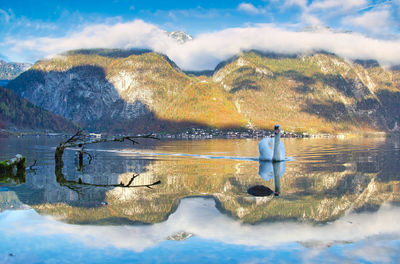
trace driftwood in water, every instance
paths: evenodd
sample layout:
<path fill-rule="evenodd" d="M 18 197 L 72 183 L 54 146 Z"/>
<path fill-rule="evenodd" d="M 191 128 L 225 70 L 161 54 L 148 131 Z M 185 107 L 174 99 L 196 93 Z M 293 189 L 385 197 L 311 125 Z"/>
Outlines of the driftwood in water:
<path fill-rule="evenodd" d="M 140 143 L 135 140 L 137 139 L 144 138 L 149 139 L 147 138 L 156 139 L 160 140 L 159 139 L 151 134 L 143 135 L 135 135 L 121 136 L 117 136 L 105 138 L 91 138 L 84 134 L 83 130 L 82 129 L 78 129 L 78 131 L 70 138 L 66 141 L 65 142 L 61 142 L 57 148 L 62 148 L 75 147 L 84 145 L 97 143 L 112 142 L 112 141 L 117 142 L 122 142 L 126 140 L 130 141 L 134 144 L 138 144 Z"/>
<path fill-rule="evenodd" d="M 70 138 L 64 142 L 62 142 L 56 147 L 55 156 L 55 172 L 58 182 L 62 182 L 66 183 L 66 181 L 62 171 L 64 165 L 63 160 L 63 155 L 66 148 L 80 147 L 80 149 L 78 152 L 78 170 L 82 170 L 83 164 L 83 159 L 84 153 L 88 155 L 91 162 L 93 157 L 88 153 L 84 151 L 84 147 L 89 144 L 103 143 L 108 142 L 119 142 L 130 141 L 134 144 L 139 144 L 137 139 L 160 139 L 150 134 L 142 135 L 117 136 L 105 138 L 91 138 L 84 134 L 83 129 L 78 129 L 78 131 Z"/>
<path fill-rule="evenodd" d="M 91 144 L 109 142 L 123 142 L 126 140 L 130 141 L 134 144 L 140 144 L 136 139 L 159 139 L 151 134 L 145 135 L 118 136 L 105 138 L 90 138 L 82 132 L 84 131 L 78 128 L 78 131 L 70 138 L 66 141 L 59 144 L 56 149 L 55 154 L 55 158 L 56 166 L 63 166 L 63 162 L 62 157 L 66 148 L 77 147 L 82 148 L 86 145 Z M 84 153 L 82 149 L 82 154 Z M 82 158 L 83 159 L 83 154 Z"/>

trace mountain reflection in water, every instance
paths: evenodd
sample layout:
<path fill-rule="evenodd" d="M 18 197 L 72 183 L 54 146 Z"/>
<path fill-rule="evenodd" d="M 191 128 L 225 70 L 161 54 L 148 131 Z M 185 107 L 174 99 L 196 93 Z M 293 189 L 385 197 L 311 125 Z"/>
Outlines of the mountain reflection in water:
<path fill-rule="evenodd" d="M 400 228 L 398 223 L 400 194 L 400 149 L 397 141 L 380 139 L 339 140 L 335 139 L 284 139 L 287 155 L 295 158 L 278 164 L 257 162 L 257 140 L 164 141 L 136 146 L 117 144 L 104 144 L 86 150 L 95 155 L 94 163 L 85 165 L 82 171 L 78 171 L 74 159 L 74 150 L 67 150 L 64 155 L 64 177 L 71 185 L 66 185 L 56 181 L 54 167 L 54 152 L 55 140 L 26 139 L 0 139 L 0 158 L 8 158 L 2 155 L 20 153 L 28 157 L 28 165 L 36 158 L 40 168 L 27 174 L 25 184 L 2 184 L 0 195 L 0 232 L 8 236 L 24 237 L 26 233 L 32 232 L 39 236 L 47 234 L 69 236 L 84 243 L 85 247 L 114 247 L 138 252 L 147 251 L 168 239 L 177 240 L 185 238 L 189 241 L 216 241 L 223 244 L 262 247 L 275 247 L 289 244 L 313 249 L 367 241 L 372 237 L 380 240 L 389 239 L 388 251 L 398 246 Z M 280 197 L 254 197 L 245 192 L 253 185 L 263 185 L 280 192 Z M 137 175 L 131 185 L 144 185 L 160 180 L 161 184 L 151 187 L 123 188 L 110 185 L 130 182 L 133 174 Z M 110 186 L 103 187 L 79 184 L 79 179 L 84 183 Z M 20 211 L 9 211 L 29 207 L 34 210 Z"/>
<path fill-rule="evenodd" d="M 11 245 L 18 242 L 21 248 L 29 248 L 30 237 L 34 236 L 44 241 L 51 240 L 58 237 L 66 237 L 76 245 L 80 245 L 78 250 L 86 252 L 96 249 L 113 248 L 117 250 L 127 250 L 135 252 L 143 252 L 157 246 L 171 237 L 184 233 L 188 237 L 194 237 L 202 240 L 205 246 L 209 240 L 227 245 L 238 245 L 247 247 L 246 251 L 250 251 L 249 247 L 267 250 L 284 250 L 293 243 L 297 243 L 308 249 L 317 250 L 308 257 L 317 258 L 319 254 L 323 254 L 323 250 L 335 245 L 356 244 L 362 240 L 361 251 L 347 254 L 360 254 L 361 259 L 371 260 L 384 258 L 390 261 L 399 258 L 396 249 L 399 243 L 395 244 L 387 243 L 389 239 L 400 239 L 400 224 L 398 220 L 400 216 L 400 208 L 385 204 L 376 212 L 371 213 L 367 212 L 361 214 L 351 213 L 327 225 L 317 226 L 305 223 L 289 222 L 264 223 L 256 225 L 241 224 L 229 217 L 220 213 L 216 208 L 214 200 L 210 198 L 188 198 L 182 200 L 176 212 L 170 215 L 167 221 L 151 225 L 137 226 L 116 226 L 74 225 L 66 224 L 38 214 L 33 210 L 17 211 L 6 211 L 0 219 L 0 235 L 10 241 Z M 379 250 L 385 250 L 385 256 L 370 253 L 370 244 L 382 242 Z M 192 255 L 196 259 L 196 252 L 187 250 L 180 253 Z M 54 242 L 62 247 L 65 242 L 61 239 Z M 237 252 L 231 251 L 231 260 L 235 259 Z M 176 261 L 187 256 L 180 256 L 176 259 L 167 259 Z M 70 253 L 65 252 L 60 255 L 69 255 Z M 204 256 L 203 261 L 211 256 Z"/>
<path fill-rule="evenodd" d="M 284 139 L 288 155 L 296 157 L 291 161 L 283 162 L 274 168 L 273 163 L 260 163 L 251 159 L 239 160 L 230 157 L 257 157 L 257 141 L 251 140 L 175 141 L 163 141 L 151 146 L 143 145 L 141 149 L 134 149 L 119 145 L 105 144 L 89 150 L 96 156 L 94 163 L 84 167 L 83 171 L 78 171 L 74 162 L 74 150 L 67 151 L 64 158 L 65 164 L 63 172 L 66 180 L 78 183 L 72 187 L 58 183 L 54 174 L 54 165 L 42 165 L 35 173 L 28 173 L 25 184 L 10 187 L 24 204 L 31 206 L 40 213 L 52 215 L 69 223 L 102 224 L 153 223 L 164 221 L 176 208 L 181 198 L 193 196 L 212 196 L 216 199 L 218 208 L 221 212 L 248 223 L 294 219 L 302 221 L 325 222 L 335 220 L 350 209 L 357 211 L 377 210 L 383 202 L 399 202 L 399 175 L 398 148 L 393 148 L 390 142 L 372 140 L 343 142 L 336 140 L 310 140 Z M 249 187 L 258 184 L 268 186 L 272 189 L 276 189 L 275 182 L 281 183 L 278 187 L 281 191 L 279 199 L 253 201 L 246 192 Z M 129 182 L 133 174 L 138 174 L 131 185 L 140 185 L 147 184 L 160 180 L 161 184 L 151 188 L 134 188 L 102 187 L 79 185 L 79 179 L 88 184 L 113 185 Z M 217 159 L 194 158 L 189 155 L 211 155 L 221 157 Z M 167 155 L 182 153 L 190 156 L 181 156 Z M 273 181 L 276 174 L 280 174 L 279 181 Z M 166 155 L 158 156 L 153 153 L 162 153 Z M 108 206 L 101 206 L 106 202 Z M 46 150 L 51 153 L 53 149 Z"/>

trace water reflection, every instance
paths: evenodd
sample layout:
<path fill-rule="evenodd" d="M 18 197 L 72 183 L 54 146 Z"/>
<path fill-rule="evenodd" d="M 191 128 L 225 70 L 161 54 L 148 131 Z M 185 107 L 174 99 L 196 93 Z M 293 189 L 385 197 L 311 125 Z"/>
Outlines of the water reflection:
<path fill-rule="evenodd" d="M 307 259 L 313 262 L 327 254 L 331 253 L 329 248 L 336 245 L 335 251 L 341 250 L 340 259 L 361 259 L 368 260 L 385 257 L 390 261 L 398 259 L 397 243 L 388 243 L 392 241 L 398 241 L 400 237 L 400 222 L 396 219 L 400 218 L 400 209 L 386 204 L 377 212 L 359 214 L 351 213 L 327 225 L 315 225 L 290 221 L 286 222 L 264 223 L 256 225 L 240 224 L 229 216 L 223 215 L 216 209 L 215 200 L 208 198 L 191 198 L 182 200 L 177 210 L 164 222 L 152 225 L 136 226 L 86 226 L 65 224 L 48 217 L 39 216 L 34 210 L 4 212 L 0 220 L 0 235 L 8 242 L 0 244 L 0 252 L 6 243 L 11 248 L 30 248 L 34 240 L 39 238 L 43 242 L 41 247 L 35 247 L 35 252 L 29 252 L 37 257 L 46 256 L 50 243 L 60 249 L 57 254 L 61 260 L 71 254 L 64 248 L 73 248 L 78 251 L 80 256 L 87 257 L 89 252 L 97 249 L 102 250 L 95 254 L 105 255 L 107 251 L 106 247 L 112 249 L 115 257 L 123 253 L 115 250 L 128 250 L 124 256 L 130 258 L 133 252 L 142 253 L 154 249 L 159 249 L 159 254 L 163 254 L 163 241 L 184 234 L 183 239 L 190 238 L 178 247 L 171 245 L 168 250 L 168 258 L 159 260 L 161 262 L 170 261 L 173 255 L 174 261 L 180 262 L 188 256 L 198 258 L 197 253 L 201 255 L 203 260 L 217 256 L 219 260 L 226 252 L 220 250 L 229 248 L 230 259 L 236 259 L 240 256 L 246 256 L 255 248 L 280 252 L 286 251 L 296 259 L 303 260 Z M 212 248 L 210 255 L 204 255 L 202 251 L 192 249 L 200 239 L 205 247 L 217 242 L 221 244 L 207 248 Z M 154 259 L 158 254 L 144 254 L 142 261 L 149 263 L 148 259 Z M 375 243 L 379 243 L 380 249 L 387 249 L 382 252 L 374 250 L 374 257 L 367 251 L 377 247 Z M 346 250 L 360 249 L 351 253 L 358 254 L 357 258 L 351 254 L 347 257 Z M 291 259 L 282 255 L 279 262 Z M 175 250 L 179 250 L 179 256 L 174 255 Z M 246 246 L 235 249 L 234 245 Z M 295 251 L 293 246 L 298 244 L 303 246 L 295 246 Z M 67 243 L 73 243 L 74 247 Z"/>
<path fill-rule="evenodd" d="M 165 221 L 176 210 L 181 199 L 192 196 L 211 196 L 215 198 L 219 212 L 247 223 L 290 220 L 320 222 L 334 221 L 350 210 L 361 212 L 378 210 L 384 202 L 399 203 L 398 162 L 391 167 L 382 168 L 380 163 L 364 157 L 383 157 L 394 162 L 398 157 L 398 150 L 383 142 L 370 140 L 362 143 L 351 141 L 344 143 L 330 140 L 318 141 L 285 140 L 288 155 L 297 158 L 291 162 L 269 163 L 260 163 L 248 158 L 244 159 L 239 157 L 257 157 L 257 141 L 247 140 L 173 141 L 162 141 L 157 145 L 135 149 L 128 146 L 100 146 L 91 150 L 96 156 L 94 161 L 79 171 L 73 161 L 74 151 L 65 152 L 63 173 L 67 182 L 71 182 L 73 188 L 57 181 L 54 172 L 54 144 L 44 144 L 49 149 L 40 148 L 45 158 L 39 159 L 39 168 L 35 174 L 29 173 L 26 177 L 26 183 L 16 186 L 9 186 L 23 203 L 32 207 L 41 214 L 52 215 L 65 222 L 79 224 L 122 224 L 155 223 Z M 246 192 L 253 185 L 263 185 L 280 194 L 280 199 L 251 200 Z M 160 180 L 162 184 L 150 188 L 122 188 L 116 185 L 129 183 L 133 174 L 137 175 L 131 184 L 138 185 L 148 184 Z M 94 185 L 111 185 L 108 187 L 100 187 Z M 88 185 L 79 184 L 79 179 Z M 30 157 L 36 157 L 37 150 Z M 40 147 L 31 146 L 35 151 Z M 190 155 L 171 155 L 181 153 Z"/>
<path fill-rule="evenodd" d="M 28 173 L 26 184 L 13 187 L 13 189 L 19 196 L 23 202 L 32 206 L 43 204 L 53 204 L 64 203 L 68 205 L 83 207 L 95 207 L 101 205 L 106 199 L 107 193 L 117 187 L 121 188 L 127 185 L 140 186 L 150 184 L 156 182 L 155 178 L 150 175 L 145 175 L 145 167 L 151 162 L 147 160 L 135 160 L 129 159 L 116 162 L 112 159 L 108 160 L 99 159 L 97 163 L 92 166 L 84 166 L 82 171 L 77 170 L 73 162 L 66 162 L 66 165 L 62 172 L 61 176 L 55 177 L 53 166 L 42 166 L 33 173 Z"/>
<path fill-rule="evenodd" d="M 273 179 L 274 183 L 274 192 L 268 186 L 264 185 L 254 185 L 247 189 L 247 193 L 254 196 L 259 197 L 268 196 L 272 194 L 276 196 L 280 196 L 280 179 L 283 175 L 285 171 L 285 162 L 260 161 L 259 162 L 259 170 L 258 175 L 266 181 Z"/>
<path fill-rule="evenodd" d="M 38 167 L 35 172 L 28 172 L 24 184 L 0 183 L 0 263 L 29 263 L 34 259 L 41 264 L 50 255 L 59 261 L 92 263 L 151 262 L 197 263 L 212 262 L 247 262 L 264 263 L 266 259 L 279 262 L 315 262 L 337 260 L 344 262 L 395 262 L 399 259 L 400 233 L 399 221 L 400 213 L 399 149 L 391 141 L 375 140 L 297 140 L 285 139 L 286 152 L 295 159 L 289 162 L 272 163 L 255 161 L 248 157 L 256 157 L 258 141 L 246 140 L 174 141 L 162 141 L 157 144 L 134 149 L 130 146 L 106 145 L 91 149 L 96 159 L 78 171 L 73 159 L 74 151 L 65 151 L 64 182 L 57 181 L 54 170 L 54 142 L 5 142 L 0 140 L 0 156 L 8 152 L 25 154 L 28 158 L 27 164 L 38 158 Z M 269 197 L 252 197 L 245 192 L 253 185 L 261 185 L 271 189 Z M 125 185 L 131 181 L 133 185 L 147 184 L 161 179 L 162 184 L 149 188 L 125 188 L 118 186 L 121 182 Z M 275 199 L 274 192 L 279 192 L 279 199 Z"/>
<path fill-rule="evenodd" d="M 279 196 L 280 192 L 281 192 L 280 187 L 280 178 L 284 175 L 285 171 L 286 162 L 285 161 L 281 162 L 272 162 L 260 161 L 259 168 L 259 174 L 263 179 L 267 181 L 271 179 L 272 178 L 274 179 L 275 191 L 274 190 L 275 196 Z"/>
<path fill-rule="evenodd" d="M 8 175 L 10 174 L 0 174 L 0 183 L 11 184 L 21 184 L 25 182 L 26 178 L 26 174 L 24 171 L 23 173 L 19 173 L 14 175 L 15 174 Z"/>

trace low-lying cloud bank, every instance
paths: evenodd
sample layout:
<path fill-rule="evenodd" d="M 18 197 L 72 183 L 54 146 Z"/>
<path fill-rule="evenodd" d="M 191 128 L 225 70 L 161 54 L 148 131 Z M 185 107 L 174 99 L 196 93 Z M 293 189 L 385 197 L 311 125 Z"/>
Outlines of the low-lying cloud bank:
<path fill-rule="evenodd" d="M 18 40 L 7 38 L 1 46 L 6 47 L 9 52 L 8 56 L 12 59 L 18 58 L 20 60 L 31 61 L 63 52 L 68 50 L 86 48 L 147 48 L 165 54 L 184 70 L 200 70 L 213 69 L 218 63 L 231 57 L 243 51 L 255 49 L 260 51 L 290 54 L 301 54 L 324 50 L 350 60 L 359 59 L 373 59 L 385 66 L 400 65 L 400 39 L 391 40 L 377 39 L 364 36 L 358 33 L 344 33 L 327 30 L 321 30 L 314 32 L 301 32 L 291 31 L 269 24 L 263 24 L 251 27 L 233 28 L 215 32 L 198 35 L 193 40 L 182 44 L 167 36 L 164 31 L 157 26 L 140 20 L 125 23 L 89 25 L 85 27 L 80 31 L 71 33 L 67 36 L 55 38 L 45 37 Z"/>

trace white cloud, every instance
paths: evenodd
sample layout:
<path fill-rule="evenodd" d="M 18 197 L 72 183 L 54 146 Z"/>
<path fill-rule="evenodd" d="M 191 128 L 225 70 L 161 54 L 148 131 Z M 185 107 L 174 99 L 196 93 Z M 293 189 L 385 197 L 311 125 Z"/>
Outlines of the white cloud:
<path fill-rule="evenodd" d="M 286 0 L 284 3 L 284 7 L 294 6 L 298 6 L 302 8 L 306 8 L 307 6 L 307 0 Z"/>
<path fill-rule="evenodd" d="M 299 53 L 308 53 L 317 50 L 323 50 L 331 52 L 348 59 L 375 59 L 379 61 L 383 64 L 396 64 L 400 63 L 400 40 L 390 41 L 373 39 L 357 34 L 334 33 L 329 31 L 315 32 L 296 32 L 288 31 L 270 25 L 248 28 L 233 28 L 209 34 L 205 34 L 198 36 L 193 41 L 185 43 L 182 47 L 178 48 L 172 46 L 164 52 L 180 66 L 186 69 L 208 69 L 212 68 L 219 62 L 237 54 L 244 50 L 256 49 L 261 51 L 294 54 Z"/>
<path fill-rule="evenodd" d="M 10 51 L 17 54 L 26 53 L 36 56 L 47 56 L 59 53 L 67 50 L 85 48 L 130 48 L 134 47 L 143 48 L 152 48 L 156 50 L 161 50 L 164 45 L 172 40 L 166 36 L 162 30 L 155 26 L 144 22 L 140 20 L 136 20 L 128 23 L 119 23 L 111 25 L 105 24 L 101 24 L 86 26 L 80 31 L 72 33 L 64 37 L 55 38 L 45 37 L 33 38 L 25 40 L 19 40 L 8 38 L 4 42 L 10 46 Z"/>
<path fill-rule="evenodd" d="M 253 4 L 249 3 L 246 3 L 244 2 L 240 4 L 239 3 L 238 10 L 241 11 L 255 15 L 260 14 L 261 14 L 265 13 L 265 9 L 260 8 L 256 8 Z"/>
<path fill-rule="evenodd" d="M 301 23 L 307 26 L 321 26 L 332 23 L 332 21 L 336 21 L 347 15 L 353 14 L 361 9 L 368 6 L 368 0 L 322 0 L 309 2 L 301 0 L 286 0 L 285 5 L 283 6 L 297 5 L 302 8 L 300 15 Z"/>
<path fill-rule="evenodd" d="M 316 27 L 320 27 L 324 26 L 323 22 L 318 18 L 318 16 L 311 14 L 307 12 L 303 12 L 301 16 L 302 22 L 309 26 Z"/>
<path fill-rule="evenodd" d="M 262 51 L 293 54 L 300 53 L 309 53 L 319 49 L 334 53 L 347 59 L 375 59 L 384 65 L 400 64 L 400 39 L 392 40 L 383 40 L 371 38 L 355 33 L 336 33 L 328 31 L 314 32 L 299 32 L 291 31 L 267 24 L 257 25 L 252 27 L 232 28 L 220 31 L 198 35 L 191 41 L 181 44 L 167 36 L 164 31 L 155 25 L 144 22 L 139 19 L 131 22 L 112 24 L 99 24 L 84 27 L 81 31 L 74 32 L 64 37 L 54 38 L 47 37 L 24 39 L 18 39 L 6 38 L 4 42 L 0 44 L 0 52 L 8 51 L 6 55 L 12 60 L 25 61 L 31 61 L 72 49 L 87 48 L 147 48 L 165 54 L 182 68 L 186 70 L 197 70 L 212 69 L 220 62 L 240 53 L 241 51 L 254 49 Z"/>
<path fill-rule="evenodd" d="M 313 10 L 318 9 L 329 9 L 336 8 L 344 10 L 349 10 L 355 8 L 359 8 L 364 6 L 368 4 L 369 3 L 365 0 L 324 0 L 320 1 L 316 1 L 312 3 L 309 7 L 309 8 Z"/>
<path fill-rule="evenodd" d="M 357 17 L 347 17 L 343 19 L 342 23 L 350 25 L 357 27 L 363 28 L 374 33 L 385 32 L 389 30 L 391 25 L 391 15 L 388 9 L 382 9 L 380 10 L 375 10 L 367 12 Z"/>

